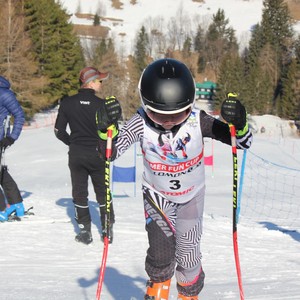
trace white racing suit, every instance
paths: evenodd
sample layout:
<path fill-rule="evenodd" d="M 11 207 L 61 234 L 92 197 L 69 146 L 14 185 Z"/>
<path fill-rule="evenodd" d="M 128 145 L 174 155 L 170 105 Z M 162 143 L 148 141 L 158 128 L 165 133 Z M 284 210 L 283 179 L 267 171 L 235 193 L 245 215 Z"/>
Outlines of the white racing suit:
<path fill-rule="evenodd" d="M 146 223 L 149 245 L 146 258 L 145 267 L 147 273 L 153 282 L 162 282 L 171 278 L 175 273 L 178 291 L 182 294 L 188 296 L 199 295 L 204 283 L 204 273 L 202 269 L 200 245 L 202 230 L 205 184 L 204 160 L 203 155 L 203 137 L 211 137 L 229 145 L 231 144 L 230 132 L 228 125 L 208 115 L 203 111 L 194 108 L 187 121 L 167 132 L 150 121 L 141 107 L 137 113 L 124 125 L 114 144 L 113 160 L 117 158 L 135 142 L 139 142 L 142 150 L 144 167 L 143 178 L 143 193 Z M 237 147 L 242 149 L 251 146 L 252 136 L 248 130 L 243 136 L 237 138 Z"/>

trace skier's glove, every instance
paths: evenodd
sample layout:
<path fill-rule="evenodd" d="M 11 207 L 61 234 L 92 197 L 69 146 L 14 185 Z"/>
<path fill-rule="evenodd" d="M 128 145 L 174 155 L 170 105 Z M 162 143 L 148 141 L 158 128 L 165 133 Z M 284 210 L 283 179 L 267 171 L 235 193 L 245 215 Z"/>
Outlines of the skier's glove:
<path fill-rule="evenodd" d="M 8 137 L 3 138 L 0 142 L 0 148 L 4 148 L 5 149 L 13 144 L 15 141 L 14 139 L 8 136 Z"/>
<path fill-rule="evenodd" d="M 112 137 L 113 139 L 117 136 L 119 132 L 117 127 L 115 125 L 111 125 L 110 127 L 112 130 Z M 103 132 L 99 130 L 96 132 L 98 132 L 98 136 L 99 136 L 101 140 L 105 140 L 106 142 L 107 138 L 107 129 L 106 132 Z"/>
<path fill-rule="evenodd" d="M 235 126 L 238 132 L 239 131 L 244 131 L 244 130 L 247 125 L 246 114 L 246 110 L 242 103 L 237 99 L 237 95 L 233 93 L 229 93 L 227 99 L 223 101 L 221 109 L 221 114 L 224 120 L 229 123 Z"/>
<path fill-rule="evenodd" d="M 97 110 L 96 115 L 96 119 L 97 129 L 101 131 L 102 132 L 106 132 L 108 127 L 114 124 L 117 128 L 118 120 L 121 118 L 122 110 L 118 100 L 113 96 L 109 96 L 111 97 L 106 97 L 106 98 L 103 102 L 101 108 Z"/>
<path fill-rule="evenodd" d="M 98 132 L 99 137 L 104 140 L 107 140 L 107 128 L 111 126 L 112 126 L 113 132 L 113 139 L 118 133 L 118 120 L 121 118 L 122 110 L 118 100 L 113 96 L 109 96 L 111 97 L 106 97 L 106 98 L 101 109 L 99 109 L 96 113 L 96 121 Z"/>

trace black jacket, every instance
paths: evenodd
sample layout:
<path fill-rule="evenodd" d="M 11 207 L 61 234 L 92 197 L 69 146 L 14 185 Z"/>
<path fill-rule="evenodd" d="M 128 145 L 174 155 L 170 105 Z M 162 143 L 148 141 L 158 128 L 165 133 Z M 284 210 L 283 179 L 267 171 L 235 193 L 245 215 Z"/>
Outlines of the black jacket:
<path fill-rule="evenodd" d="M 60 105 L 55 125 L 55 131 L 56 137 L 66 144 L 70 146 L 70 150 L 75 149 L 88 149 L 95 151 L 97 147 L 98 138 L 95 117 L 96 111 L 100 108 L 104 109 L 104 100 L 96 96 L 94 89 L 80 89 L 78 94 L 63 99 Z M 69 130 L 67 130 L 67 125 L 69 125 Z"/>

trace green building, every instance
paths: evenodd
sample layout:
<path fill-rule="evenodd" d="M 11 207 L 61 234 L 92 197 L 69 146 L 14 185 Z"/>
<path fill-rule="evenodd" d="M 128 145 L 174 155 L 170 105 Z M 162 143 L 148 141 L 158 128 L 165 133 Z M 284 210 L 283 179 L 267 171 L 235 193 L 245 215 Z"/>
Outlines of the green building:
<path fill-rule="evenodd" d="M 196 83 L 196 99 L 199 100 L 209 100 L 209 101 L 213 100 L 213 97 L 216 91 L 216 83 L 215 83 L 211 81 L 205 81 L 201 83 Z"/>

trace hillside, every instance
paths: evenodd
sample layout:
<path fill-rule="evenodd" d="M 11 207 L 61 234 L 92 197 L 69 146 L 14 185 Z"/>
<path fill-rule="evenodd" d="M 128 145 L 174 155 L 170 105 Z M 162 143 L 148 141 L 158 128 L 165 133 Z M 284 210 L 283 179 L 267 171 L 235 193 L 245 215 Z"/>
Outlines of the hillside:
<path fill-rule="evenodd" d="M 190 28 L 194 33 L 199 23 L 203 26 L 208 26 L 213 14 L 220 8 L 224 10 L 226 16 L 229 20 L 231 26 L 236 30 L 236 34 L 241 48 L 245 47 L 248 43 L 250 38 L 252 26 L 261 21 L 263 4 L 263 0 L 228 0 L 224 1 L 216 0 L 184 0 L 154 0 L 150 1 L 146 0 L 116 0 L 112 1 L 108 0 L 99 1 L 89 0 L 60 0 L 63 6 L 71 16 L 70 21 L 75 25 L 75 29 L 81 37 L 92 39 L 96 37 L 110 37 L 114 38 L 119 52 L 131 55 L 136 34 L 142 25 L 153 27 L 160 25 L 161 31 L 167 31 L 171 19 L 182 17 L 186 19 L 185 23 L 189 23 Z M 295 30 L 300 32 L 300 4 L 299 0 L 287 0 L 290 9 L 292 17 L 295 18 Z M 100 21 L 100 25 L 97 29 L 93 24 L 93 19 L 95 14 L 101 16 Z"/>
<path fill-rule="evenodd" d="M 225 12 L 230 21 L 231 26 L 236 30 L 236 34 L 241 44 L 247 43 L 250 38 L 250 30 L 253 25 L 260 21 L 262 6 L 262 0 L 243 1 L 229 0 L 225 1 L 211 0 L 203 2 L 197 2 L 190 0 L 185 1 L 179 0 L 154 0 L 150 1 L 144 0 L 138 0 L 134 5 L 132 1 L 123 1 L 121 8 L 116 8 L 111 6 L 112 2 L 108 0 L 100 2 L 89 0 L 81 0 L 77 2 L 70 0 L 63 0 L 63 5 L 71 16 L 70 20 L 81 35 L 84 27 L 84 32 L 91 31 L 83 36 L 86 40 L 86 37 L 93 38 L 92 28 L 93 22 L 93 15 L 97 13 L 101 16 L 101 26 L 108 29 L 106 36 L 114 38 L 117 48 L 120 53 L 131 54 L 135 38 L 138 31 L 142 25 L 155 27 L 159 27 L 158 31 L 167 32 L 169 23 L 172 18 L 178 18 L 179 16 L 186 19 L 185 24 L 188 24 L 194 33 L 199 24 L 203 24 L 207 27 L 211 20 L 212 16 L 221 7 Z M 241 13 L 244 15 L 242 22 L 240 17 Z"/>

